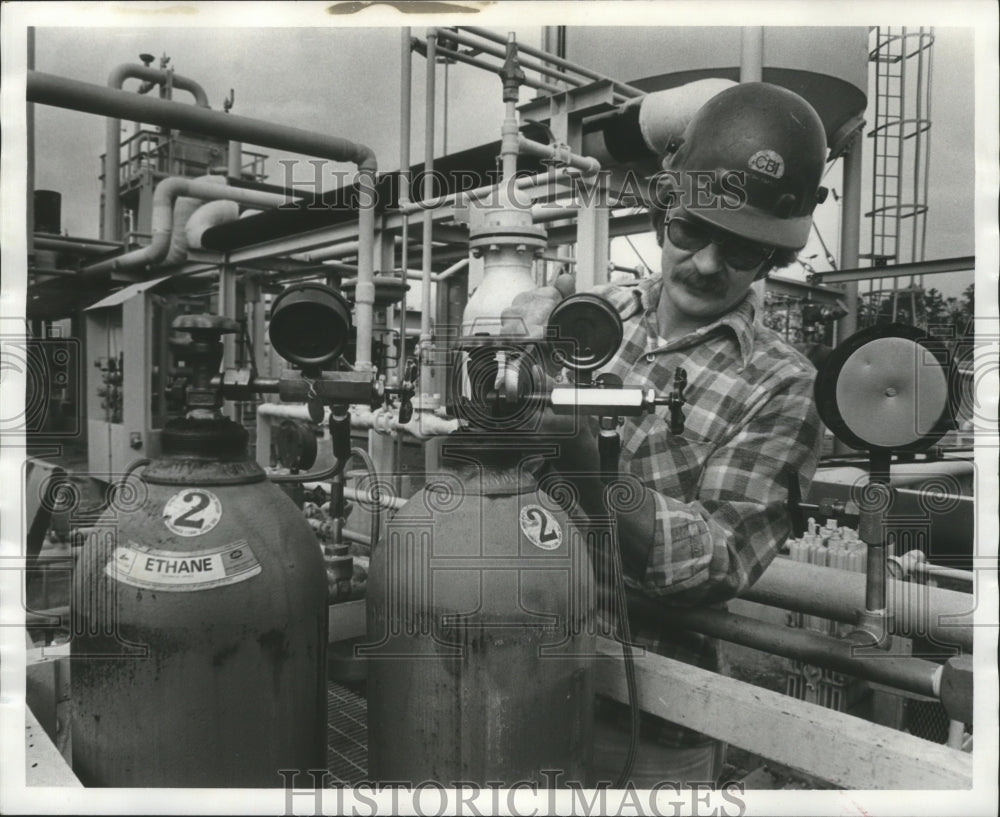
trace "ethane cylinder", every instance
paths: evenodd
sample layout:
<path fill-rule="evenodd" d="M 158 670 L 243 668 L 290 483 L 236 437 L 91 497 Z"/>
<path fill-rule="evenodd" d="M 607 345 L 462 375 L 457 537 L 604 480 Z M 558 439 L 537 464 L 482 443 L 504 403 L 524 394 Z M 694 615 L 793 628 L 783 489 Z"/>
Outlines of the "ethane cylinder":
<path fill-rule="evenodd" d="M 163 455 L 121 485 L 78 560 L 73 580 L 71 660 L 73 769 L 84 785 L 123 787 L 283 787 L 282 770 L 325 769 L 327 604 L 325 574 L 320 548 L 308 524 L 291 501 L 246 454 L 246 431 L 226 419 L 172 421 L 163 431 Z"/>
<path fill-rule="evenodd" d="M 565 512 L 525 473 L 484 470 L 477 476 L 439 472 L 388 522 L 386 541 L 373 551 L 368 582 L 367 621 L 368 708 L 369 775 L 373 780 L 414 785 L 433 780 L 447 788 L 461 782 L 509 786 L 532 781 L 545 788 L 588 783 L 591 772 L 595 585 L 584 534 Z"/>

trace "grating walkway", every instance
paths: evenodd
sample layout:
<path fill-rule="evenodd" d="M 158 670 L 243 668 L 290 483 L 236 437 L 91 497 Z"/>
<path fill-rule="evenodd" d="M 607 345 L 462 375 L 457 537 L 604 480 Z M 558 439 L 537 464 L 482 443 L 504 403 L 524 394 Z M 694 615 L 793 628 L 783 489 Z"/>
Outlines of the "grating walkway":
<path fill-rule="evenodd" d="M 330 775 L 327 779 L 327 787 L 354 786 L 367 778 L 367 704 L 364 698 L 345 687 L 333 682 L 328 682 L 327 691 L 327 765 Z"/>

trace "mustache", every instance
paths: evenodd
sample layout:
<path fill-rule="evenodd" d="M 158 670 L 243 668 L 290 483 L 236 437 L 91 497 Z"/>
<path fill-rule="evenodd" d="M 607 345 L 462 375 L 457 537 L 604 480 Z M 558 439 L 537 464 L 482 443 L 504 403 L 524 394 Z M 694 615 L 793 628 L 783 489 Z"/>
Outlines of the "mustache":
<path fill-rule="evenodd" d="M 713 295 L 723 295 L 727 291 L 728 283 L 724 275 L 716 275 L 706 276 L 693 269 L 686 268 L 682 266 L 671 271 L 671 280 L 699 293 Z"/>

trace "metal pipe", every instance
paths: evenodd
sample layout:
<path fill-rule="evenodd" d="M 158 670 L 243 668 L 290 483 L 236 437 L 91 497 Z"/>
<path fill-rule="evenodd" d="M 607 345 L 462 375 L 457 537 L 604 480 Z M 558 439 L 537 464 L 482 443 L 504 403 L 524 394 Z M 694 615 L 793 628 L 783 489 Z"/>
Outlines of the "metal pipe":
<path fill-rule="evenodd" d="M 352 487 L 344 486 L 344 496 L 348 499 L 358 502 L 365 502 L 370 503 L 375 502 L 379 505 L 388 509 L 397 510 L 403 507 L 408 500 L 401 497 L 389 496 L 383 491 L 379 491 L 376 498 L 367 491 L 360 491 Z"/>
<path fill-rule="evenodd" d="M 390 434 L 395 431 L 401 431 L 417 439 L 423 440 L 436 436 L 446 436 L 458 430 L 459 424 L 458 419 L 445 419 L 426 411 L 415 411 L 413 417 L 408 423 L 402 424 L 397 421 L 395 412 L 381 408 L 376 411 L 353 407 L 350 416 L 352 429 L 361 430 L 374 429 L 377 433 Z M 257 408 L 258 417 L 265 418 L 311 420 L 307 404 L 275 403 L 262 403 Z"/>
<path fill-rule="evenodd" d="M 582 171 L 585 176 L 595 175 L 601 170 L 600 162 L 593 158 L 572 153 L 568 148 L 561 148 L 537 142 L 520 135 L 518 139 L 519 152 L 524 154 L 552 160 L 559 163 Z"/>
<path fill-rule="evenodd" d="M 154 190 L 152 213 L 152 239 L 149 245 L 117 257 L 84 267 L 80 272 L 83 277 L 99 276 L 115 270 L 133 270 L 156 265 L 162 261 L 168 253 L 173 226 L 174 206 L 176 199 L 181 196 L 211 200 L 228 200 L 256 206 L 274 207 L 287 202 L 285 195 L 241 188 L 228 187 L 220 177 L 214 177 L 219 183 L 176 177 L 171 177 L 160 182 Z"/>
<path fill-rule="evenodd" d="M 342 138 L 308 131 L 292 127 L 153 98 L 131 94 L 37 71 L 28 72 L 26 85 L 28 101 L 105 116 L 129 116 L 146 123 L 207 133 L 260 146 L 355 164 L 361 169 L 377 170 L 377 157 L 368 146 Z"/>
<path fill-rule="evenodd" d="M 741 598 L 767 605 L 844 622 L 853 622 L 865 601 L 865 575 L 839 570 L 831 580 L 831 569 L 777 557 L 757 582 L 740 594 Z M 904 637 L 920 637 L 942 645 L 956 645 L 971 653 L 973 647 L 974 598 L 968 594 L 890 580 L 887 584 L 891 632 Z"/>
<path fill-rule="evenodd" d="M 419 211 L 423 212 L 447 206 L 453 206 L 460 198 L 479 199 L 495 194 L 503 188 L 503 184 L 494 184 L 431 199 L 432 204 L 421 202 L 411 202 L 403 206 L 401 201 L 397 210 L 402 214 L 411 214 Z M 566 169 L 561 168 L 553 172 L 547 170 L 528 176 L 518 176 L 513 184 L 517 190 L 544 184 L 551 185 L 564 179 L 573 177 Z M 425 178 L 430 179 L 429 173 Z"/>
<path fill-rule="evenodd" d="M 750 82 L 760 82 L 762 78 L 764 35 L 764 27 L 756 26 L 749 26 L 741 28 L 741 56 L 739 77 L 741 83 Z"/>
<path fill-rule="evenodd" d="M 522 67 L 577 87 L 586 84 L 586 80 L 568 75 L 562 71 L 539 62 L 526 56 L 520 53 L 517 60 Z M 494 56 L 504 59 L 506 55 L 505 49 L 495 46 L 488 45 L 457 31 L 448 30 L 442 36 Z M 518 44 L 519 51 L 525 51 L 524 47 Z M 561 89 L 555 88 L 557 92 Z"/>
<path fill-rule="evenodd" d="M 372 347 L 375 297 L 374 274 L 376 174 L 373 168 L 359 168 L 358 178 L 359 192 L 358 231 L 360 243 L 357 256 L 358 276 L 355 292 L 355 306 L 356 346 L 355 369 L 359 371 L 370 371 L 372 367 L 371 351 Z"/>
<path fill-rule="evenodd" d="M 88 256 L 94 256 L 105 255 L 116 250 L 121 250 L 122 244 L 115 242 L 98 242 L 85 239 L 58 238 L 45 235 L 35 235 L 34 240 L 34 248 L 43 249 Z"/>
<path fill-rule="evenodd" d="M 489 72 L 494 73 L 499 70 L 499 66 L 490 63 L 461 53 L 456 50 L 445 48 L 439 44 L 437 47 L 437 53 L 442 56 L 470 65 Z M 535 89 L 545 91 L 551 94 L 560 92 L 560 88 L 541 81 L 526 78 L 524 84 Z"/>
<path fill-rule="evenodd" d="M 863 141 L 859 131 L 850 147 L 843 156 L 842 177 L 843 191 L 841 217 L 841 233 L 839 267 L 841 271 L 856 269 L 859 261 L 861 221 L 862 167 Z M 857 281 L 848 281 L 845 290 L 845 304 L 847 313 L 838 323 L 838 339 L 846 339 L 857 331 L 858 286 Z"/>
<path fill-rule="evenodd" d="M 540 58 L 545 62 L 550 63 L 574 72 L 590 79 L 599 81 L 606 80 L 612 82 L 615 90 L 626 96 L 632 97 L 643 96 L 645 92 L 635 87 L 600 74 L 586 67 L 528 45 L 519 42 L 518 49 L 527 54 Z M 488 30 L 477 27 L 465 26 L 464 30 L 489 40 L 503 44 L 507 41 L 502 37 Z"/>
<path fill-rule="evenodd" d="M 427 43 L 425 109 L 425 144 L 424 181 L 422 197 L 425 201 L 430 201 L 433 196 L 433 175 L 435 132 L 436 74 L 436 55 L 437 37 L 432 28 L 427 35 Z M 420 345 L 422 355 L 431 341 L 431 295 L 433 246 L 432 241 L 433 222 L 431 209 L 425 209 L 423 215 L 422 256 L 421 328 Z"/>
<path fill-rule="evenodd" d="M 116 240 L 120 238 L 119 161 L 121 119 L 117 116 L 110 116 L 106 122 L 104 182 L 104 215 L 102 237 L 111 240 Z M 107 87 L 117 90 L 121 89 L 126 79 L 135 78 L 158 84 L 170 83 L 173 87 L 190 92 L 195 98 L 195 104 L 203 108 L 209 108 L 207 95 L 201 85 L 191 79 L 166 70 L 138 64 L 121 64 L 112 70 L 107 81 Z"/>
<path fill-rule="evenodd" d="M 227 166 L 227 175 L 231 178 L 239 180 L 242 179 L 242 143 L 235 140 L 230 140 L 228 145 Z"/>
<path fill-rule="evenodd" d="M 404 27 L 401 34 L 400 131 L 400 192 L 399 199 L 401 203 L 410 201 L 410 184 L 412 97 L 412 51 L 411 28 Z M 396 383 L 401 385 L 405 380 L 406 354 L 407 286 L 403 286 L 398 310 L 399 320 L 399 352 L 397 356 Z M 409 277 L 409 215 L 404 213 L 401 219 L 400 268 L 403 279 Z M 402 459 L 402 437 L 397 435 L 393 449 L 393 472 L 400 472 L 399 465 Z M 397 480 L 397 489 L 401 484 L 401 475 Z"/>
<path fill-rule="evenodd" d="M 672 629 L 679 627 L 738 644 L 825 668 L 906 691 L 937 698 L 940 694 L 941 666 L 925 659 L 884 655 L 874 656 L 856 654 L 855 645 L 848 641 L 802 629 L 785 627 L 708 607 L 690 608 L 672 608 L 647 598 L 632 596 L 629 600 L 630 613 L 641 617 L 644 623 L 662 629 L 666 623 Z"/>

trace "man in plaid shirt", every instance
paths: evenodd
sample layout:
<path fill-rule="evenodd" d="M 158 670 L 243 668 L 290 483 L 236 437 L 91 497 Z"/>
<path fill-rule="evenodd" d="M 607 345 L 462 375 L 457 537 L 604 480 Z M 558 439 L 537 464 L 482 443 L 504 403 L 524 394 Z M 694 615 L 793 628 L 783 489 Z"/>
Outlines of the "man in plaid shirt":
<path fill-rule="evenodd" d="M 672 435 L 668 408 L 628 420 L 621 430 L 620 471 L 636 476 L 646 490 L 639 509 L 616 513 L 626 586 L 665 603 L 661 623 L 640 626 L 632 638 L 653 651 L 722 672 L 725 663 L 714 639 L 671 629 L 668 605 L 715 604 L 733 597 L 759 578 L 791 531 L 786 504 L 789 479 L 797 479 L 804 494 L 816 468 L 823 432 L 812 397 L 815 367 L 756 318 L 760 306 L 750 284 L 792 261 L 807 240 L 825 158 L 825 134 L 819 117 L 802 97 L 770 84 L 752 83 L 732 87 L 710 99 L 690 122 L 678 151 L 665 162 L 666 183 L 649 209 L 662 251 L 661 272 L 634 285 L 599 288 L 624 321 L 624 339 L 616 355 L 604 370 L 618 375 L 626 385 L 669 391 L 677 366 L 688 372 L 684 432 Z M 640 749 L 631 780 L 639 789 L 663 781 L 713 782 L 721 772 L 725 746 L 675 724 L 644 715 Z M 576 481 L 582 509 L 603 516 L 602 490 L 598 479 L 579 478 L 599 462 L 596 441 L 589 429 L 563 445 L 555 468 Z M 628 743 L 628 707 L 602 699 L 594 752 L 598 780 L 614 780 Z M 513 310 L 539 327 L 563 293 L 547 287 L 514 302 Z M 686 180 L 710 170 L 714 181 L 708 188 L 685 187 Z M 733 202 L 725 197 L 736 177 L 744 193 Z"/>

